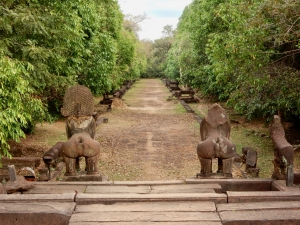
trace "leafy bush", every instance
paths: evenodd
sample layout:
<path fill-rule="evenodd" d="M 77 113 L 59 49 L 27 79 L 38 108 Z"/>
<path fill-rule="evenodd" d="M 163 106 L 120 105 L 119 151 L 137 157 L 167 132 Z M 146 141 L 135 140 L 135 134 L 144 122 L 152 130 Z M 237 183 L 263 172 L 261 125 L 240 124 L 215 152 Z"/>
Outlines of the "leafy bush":
<path fill-rule="evenodd" d="M 29 86 L 29 75 L 26 70 L 25 65 L 6 56 L 0 56 L 0 86 L 1 84 L 0 93 L 0 151 L 0 156 L 9 156 L 9 149 L 8 140 L 19 140 L 20 137 L 25 137 L 24 128 L 35 121 L 41 121 L 45 116 L 45 108 L 40 99 L 36 98 L 34 95 L 33 89 Z"/>

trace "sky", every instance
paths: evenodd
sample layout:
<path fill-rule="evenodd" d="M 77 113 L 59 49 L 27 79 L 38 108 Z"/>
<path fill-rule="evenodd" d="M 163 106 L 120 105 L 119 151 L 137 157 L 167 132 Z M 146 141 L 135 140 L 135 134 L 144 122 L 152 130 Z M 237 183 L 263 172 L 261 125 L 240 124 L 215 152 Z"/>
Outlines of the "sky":
<path fill-rule="evenodd" d="M 182 13 L 185 7 L 194 0 L 118 0 L 121 10 L 125 14 L 130 14 L 134 16 L 141 15 L 145 13 L 147 17 L 140 25 L 142 30 L 139 32 L 139 36 L 140 40 L 145 39 L 155 40 L 161 38 L 162 36 L 163 27 L 167 25 L 172 25 L 174 30 L 177 26 L 178 20 Z"/>

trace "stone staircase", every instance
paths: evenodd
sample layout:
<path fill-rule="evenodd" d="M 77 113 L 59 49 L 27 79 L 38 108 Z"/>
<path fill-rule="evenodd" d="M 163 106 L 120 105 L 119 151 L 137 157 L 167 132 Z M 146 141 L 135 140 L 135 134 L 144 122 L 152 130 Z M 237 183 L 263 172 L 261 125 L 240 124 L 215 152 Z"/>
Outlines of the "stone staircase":
<path fill-rule="evenodd" d="M 241 224 L 245 225 L 252 224 L 300 224 L 300 192 L 297 186 L 289 188 L 285 187 L 283 182 L 269 179 L 243 180 L 218 179 L 214 180 L 186 179 L 188 180 L 164 181 L 142 181 L 134 182 L 130 181 L 100 182 L 37 182 L 33 189 L 22 194 L 0 195 L 0 218 L 1 224 L 20 224 L 24 225 L 39 224 L 47 225 L 54 224 L 87 225 L 105 224 L 114 225 L 131 225 L 136 224 L 147 225 L 151 224 L 156 225 L 164 224 L 177 225 L 202 225 Z"/>

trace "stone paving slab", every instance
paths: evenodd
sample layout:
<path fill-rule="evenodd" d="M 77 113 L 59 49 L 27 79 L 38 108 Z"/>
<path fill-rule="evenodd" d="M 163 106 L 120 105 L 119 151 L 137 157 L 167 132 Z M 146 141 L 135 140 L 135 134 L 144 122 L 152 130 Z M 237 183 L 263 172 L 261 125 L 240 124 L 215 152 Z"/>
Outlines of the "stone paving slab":
<path fill-rule="evenodd" d="M 216 212 L 216 205 L 212 202 L 158 202 L 140 202 L 136 203 L 118 203 L 110 205 L 104 204 L 77 205 L 76 212 L 117 212 L 125 211 L 136 212 L 147 212 L 156 211 L 161 212 L 159 211 L 170 212 L 170 211 L 177 212 Z"/>
<path fill-rule="evenodd" d="M 222 190 L 221 186 L 218 184 L 186 184 L 184 185 L 161 185 L 151 186 L 151 194 L 171 193 L 215 193 L 215 191 L 216 189 L 219 194 Z"/>
<path fill-rule="evenodd" d="M 172 185 L 176 184 L 178 185 L 185 184 L 185 181 L 183 180 L 160 180 L 158 181 L 114 181 L 114 185 L 124 185 L 128 186 L 131 185 L 135 186 L 142 185 L 152 185 L 150 186 L 157 185 Z"/>
<path fill-rule="evenodd" d="M 241 225 L 239 224 L 248 225 L 299 225 L 300 223 L 300 213 L 299 209 L 293 210 L 289 209 L 285 210 L 266 210 L 244 211 L 227 211 L 221 212 L 219 213 L 221 218 L 222 222 L 223 225 Z"/>
<path fill-rule="evenodd" d="M 228 199 L 228 203 L 249 202 L 257 202 L 276 201 L 300 201 L 300 192 L 298 191 L 271 191 L 243 192 L 234 192 L 228 191 L 227 193 Z"/>
<path fill-rule="evenodd" d="M 135 222 L 96 222 L 83 222 L 79 221 L 81 222 L 70 222 L 69 225 L 97 225 L 101 224 L 114 225 L 222 225 L 222 223 L 220 222 L 200 221 L 196 222 L 139 222 L 138 224 Z"/>
<path fill-rule="evenodd" d="M 235 211 L 264 210 L 280 209 L 289 210 L 297 209 L 300 210 L 300 201 L 277 201 L 279 202 L 273 201 L 275 202 L 261 202 L 241 203 L 237 203 L 221 204 L 217 204 L 217 210 L 218 212 L 229 211 Z"/>
<path fill-rule="evenodd" d="M 8 195 L 0 195 L 0 203 L 16 202 L 18 203 L 27 202 L 25 203 L 36 202 L 49 202 L 47 201 L 56 202 L 74 202 L 75 196 L 75 192 L 71 192 L 73 193 L 54 194 L 28 194 Z"/>
<path fill-rule="evenodd" d="M 0 218 L 1 224 L 7 224 L 11 225 L 18 224 L 26 225 L 41 224 L 46 225 L 61 224 L 65 224 L 67 225 L 74 209 L 75 209 L 76 203 L 72 202 L 67 203 L 57 202 L 50 202 L 28 203 L 29 202 L 23 203 L 10 203 L 4 202 L 6 203 L 0 202 Z"/>
<path fill-rule="evenodd" d="M 151 190 L 151 187 L 146 185 L 142 186 L 120 186 L 116 185 L 118 186 L 88 186 L 86 189 L 85 193 L 100 193 L 102 194 L 107 193 L 111 194 L 116 193 L 124 193 L 129 194 L 127 193 L 145 194 L 149 194 Z"/>
<path fill-rule="evenodd" d="M 86 187 L 86 185 L 47 185 L 35 185 L 35 187 L 25 192 L 22 193 L 27 194 L 56 194 L 61 194 L 71 192 L 76 190 L 78 193 L 82 193 L 85 191 Z"/>
<path fill-rule="evenodd" d="M 151 186 L 147 185 L 131 186 L 118 185 L 108 186 L 87 186 L 85 193 L 97 193 L 101 194 L 106 193 L 128 193 L 147 194 L 151 193 L 152 194 L 176 193 L 215 193 L 214 189 L 218 190 L 218 192 L 221 192 L 221 186 L 217 184 L 193 184 L 189 185 L 155 185 Z"/>
<path fill-rule="evenodd" d="M 89 213 L 76 213 L 71 216 L 70 223 L 79 222 L 134 222 L 138 224 L 141 222 L 195 222 L 199 221 L 220 222 L 220 218 L 218 213 L 210 212 L 116 212 L 107 212 L 103 213 L 95 212 Z"/>
<path fill-rule="evenodd" d="M 86 185 L 93 186 L 107 186 L 112 185 L 115 183 L 112 181 L 100 181 L 102 182 L 94 181 L 83 181 L 85 182 L 80 181 L 68 182 L 64 181 L 60 181 L 58 182 L 37 182 L 34 184 L 38 185 L 55 186 L 62 186 L 66 185 L 79 186 L 88 186 Z"/>
<path fill-rule="evenodd" d="M 227 203 L 227 197 L 225 194 L 209 193 L 184 193 L 162 194 L 125 194 L 127 195 L 121 194 L 83 194 L 79 193 L 76 197 L 77 204 L 88 204 L 103 203 L 107 202 L 111 203 L 118 202 L 145 202 L 149 201 L 153 202 L 164 201 L 211 201 L 217 203 Z"/>
<path fill-rule="evenodd" d="M 157 189 L 151 190 L 151 194 L 157 194 L 174 193 L 217 193 L 213 190 L 215 189 L 207 189 L 201 188 L 203 189 L 194 189 L 190 190 L 188 189 L 182 188 L 182 190 L 178 189 L 170 189 L 170 190 L 166 188 L 161 188 Z"/>

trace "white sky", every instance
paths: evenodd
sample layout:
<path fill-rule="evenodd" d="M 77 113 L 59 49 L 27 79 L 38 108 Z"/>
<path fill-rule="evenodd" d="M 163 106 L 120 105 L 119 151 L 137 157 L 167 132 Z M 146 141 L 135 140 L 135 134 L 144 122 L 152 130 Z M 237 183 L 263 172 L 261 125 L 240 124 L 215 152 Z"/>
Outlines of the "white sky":
<path fill-rule="evenodd" d="M 144 20 L 140 25 L 142 29 L 139 33 L 139 39 L 146 39 L 155 40 L 161 38 L 162 36 L 163 27 L 167 25 L 172 25 L 174 30 L 177 26 L 178 20 L 182 13 L 185 7 L 194 0 L 118 0 L 121 10 L 125 14 L 130 14 L 134 16 L 138 15 L 147 14 L 148 19 Z"/>

